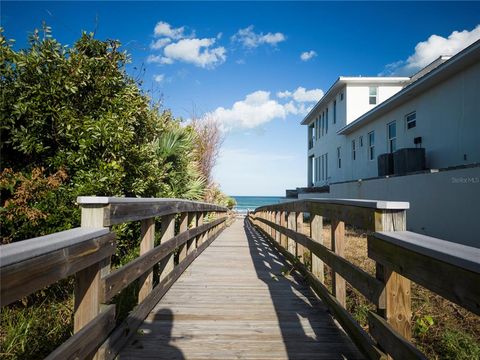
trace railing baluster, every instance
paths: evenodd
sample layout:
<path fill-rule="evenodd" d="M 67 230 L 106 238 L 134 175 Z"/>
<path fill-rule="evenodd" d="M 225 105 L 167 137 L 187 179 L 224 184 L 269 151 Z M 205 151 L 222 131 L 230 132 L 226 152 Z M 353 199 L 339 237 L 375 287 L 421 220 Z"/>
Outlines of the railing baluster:
<path fill-rule="evenodd" d="M 161 220 L 161 238 L 160 243 L 163 243 L 170 239 L 174 237 L 175 233 L 174 234 L 175 228 L 175 215 L 164 215 Z M 162 260 L 163 269 L 161 269 L 160 280 L 161 282 L 174 268 L 174 257 L 173 253 L 172 253 Z"/>
<path fill-rule="evenodd" d="M 303 234 L 304 234 L 304 225 L 303 221 L 304 213 L 302 212 L 297 212 L 296 215 L 296 232 Z M 296 248 L 296 254 L 300 261 L 304 264 L 305 264 L 305 250 L 303 246 L 297 242 L 295 240 Z"/>
<path fill-rule="evenodd" d="M 296 227 L 296 216 L 295 212 L 289 212 L 288 215 L 288 225 L 287 223 L 288 228 L 295 231 Z M 290 253 L 295 257 L 296 257 L 296 242 L 294 239 L 288 238 L 287 243 L 287 248 Z"/>
<path fill-rule="evenodd" d="M 323 240 L 323 217 L 319 215 L 311 213 L 310 216 L 310 235 L 312 239 L 319 243 L 323 245 L 324 241 Z M 325 280 L 324 273 L 324 263 L 319 257 L 312 253 L 312 272 L 323 284 Z"/>
<path fill-rule="evenodd" d="M 280 225 L 283 227 L 287 227 L 287 223 L 286 218 L 287 214 L 285 211 L 281 211 L 280 214 Z M 289 248 L 288 247 L 288 240 L 286 235 L 282 234 L 281 235 L 280 239 L 281 241 L 281 246 L 285 249 Z"/>
<path fill-rule="evenodd" d="M 377 307 L 377 313 L 386 319 L 388 323 L 400 334 L 409 341 L 411 338 L 411 284 L 410 280 L 376 262 L 376 278 L 385 283 L 385 290 L 378 302 L 381 306 Z M 375 231 L 406 231 L 406 211 L 396 211 L 375 211 Z"/>
<path fill-rule="evenodd" d="M 345 248 L 345 226 L 344 222 L 336 219 L 331 219 L 331 244 L 332 250 L 338 255 L 343 257 Z M 340 276 L 332 271 L 332 292 L 335 296 L 341 305 L 345 308 L 346 306 L 346 284 L 344 279 Z"/>
<path fill-rule="evenodd" d="M 140 256 L 148 252 L 154 248 L 155 232 L 155 218 L 149 218 L 141 221 L 141 233 L 140 252 Z M 151 291 L 153 286 L 153 272 L 154 271 L 150 270 L 139 278 L 139 286 L 140 288 L 138 296 L 138 303 L 141 303 L 145 298 Z"/>
<path fill-rule="evenodd" d="M 197 226 L 203 225 L 204 221 L 204 214 L 203 212 L 199 212 L 198 214 L 197 212 Z M 196 244 L 196 248 L 198 248 L 202 243 L 204 239 L 204 235 L 200 235 L 197 237 Z"/>
<path fill-rule="evenodd" d="M 280 225 L 281 225 L 280 221 L 281 217 L 281 212 L 277 211 L 274 212 L 275 217 L 274 220 L 275 224 Z M 281 240 L 281 233 L 278 231 L 276 231 L 275 235 L 275 239 L 278 244 L 280 244 Z"/>
<path fill-rule="evenodd" d="M 76 333 L 99 314 L 100 310 L 101 288 L 101 276 L 108 274 L 110 267 L 110 260 L 109 258 L 92 265 L 76 273 L 75 277 L 74 300 L 74 333 Z M 105 205 L 101 204 L 95 204 L 91 205 L 85 205 L 81 207 L 81 227 L 92 228 L 100 228 L 104 227 L 104 219 Z"/>
<path fill-rule="evenodd" d="M 179 234 L 188 230 L 188 213 L 182 213 L 181 212 L 180 217 Z M 179 251 L 179 263 L 184 260 L 187 255 L 187 243 L 186 243 L 182 245 L 181 244 Z"/>
<path fill-rule="evenodd" d="M 194 212 L 189 212 L 188 215 L 188 225 L 190 229 L 195 228 L 197 225 L 197 214 Z M 195 250 L 197 244 L 196 239 L 195 237 L 187 242 L 187 254 L 189 254 Z"/>

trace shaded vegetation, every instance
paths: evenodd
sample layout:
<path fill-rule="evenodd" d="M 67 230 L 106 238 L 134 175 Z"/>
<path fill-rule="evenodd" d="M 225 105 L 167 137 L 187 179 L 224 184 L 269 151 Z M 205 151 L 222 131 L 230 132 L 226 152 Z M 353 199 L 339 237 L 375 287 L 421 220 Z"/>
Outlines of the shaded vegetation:
<path fill-rule="evenodd" d="M 141 88 L 141 83 L 127 74 L 126 69 L 129 57 L 117 40 L 96 40 L 92 34 L 84 33 L 71 47 L 62 45 L 52 37 L 50 29 L 45 25 L 41 31 L 35 30 L 28 39 L 28 48 L 15 50 L 14 41 L 6 38 L 0 28 L 0 83 L 2 90 L 0 109 L 1 150 L 0 183 L 1 206 L 0 213 L 0 234 L 2 245 L 71 228 L 80 225 L 80 212 L 75 203 L 77 197 L 85 195 L 145 197 L 170 197 L 206 201 L 226 205 L 230 201 L 211 180 L 211 167 L 206 167 L 204 163 L 213 164 L 221 143 L 215 124 L 203 125 L 188 125 L 151 100 Z M 1 357 L 11 359 L 31 359 L 43 357 L 70 336 L 72 329 L 72 280 L 49 287 L 1 310 Z M 112 265 L 117 266 L 138 255 L 139 223 L 114 226 L 118 241 L 117 253 L 112 260 Z M 136 296 L 134 286 L 116 299 L 122 315 L 129 312 Z M 197 145 L 209 140 L 218 139 L 206 149 Z"/>

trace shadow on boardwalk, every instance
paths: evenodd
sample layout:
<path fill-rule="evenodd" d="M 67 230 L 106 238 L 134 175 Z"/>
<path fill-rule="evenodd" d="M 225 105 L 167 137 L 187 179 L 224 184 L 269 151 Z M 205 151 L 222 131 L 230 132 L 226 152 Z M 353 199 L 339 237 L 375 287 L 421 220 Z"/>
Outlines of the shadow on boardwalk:
<path fill-rule="evenodd" d="M 277 251 L 261 233 L 254 228 L 246 218 L 244 224 L 244 230 L 246 234 L 251 256 L 258 278 L 267 285 L 274 305 L 286 350 L 289 359 L 312 359 L 325 358 L 322 353 L 330 358 L 347 359 L 355 359 L 362 358 L 352 344 L 350 339 L 338 328 L 328 313 L 324 304 L 315 296 L 299 273 L 292 269 L 291 265 L 285 257 Z"/>

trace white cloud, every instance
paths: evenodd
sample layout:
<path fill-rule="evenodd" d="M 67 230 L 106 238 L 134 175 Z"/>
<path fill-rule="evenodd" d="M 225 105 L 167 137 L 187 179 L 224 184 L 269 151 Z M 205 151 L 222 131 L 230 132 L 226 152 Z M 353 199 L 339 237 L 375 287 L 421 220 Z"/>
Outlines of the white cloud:
<path fill-rule="evenodd" d="M 170 58 L 159 55 L 149 55 L 147 58 L 147 62 L 150 63 L 168 64 L 172 64 L 174 61 L 171 59 Z"/>
<path fill-rule="evenodd" d="M 271 98 L 271 92 L 260 90 L 248 94 L 243 100 L 237 101 L 229 108 L 219 107 L 211 112 L 204 114 L 203 119 L 212 119 L 219 122 L 220 126 L 223 131 L 229 131 L 235 129 L 252 129 L 263 125 L 276 119 L 284 119 L 289 115 L 305 116 L 313 106 L 304 103 L 316 101 L 323 92 L 317 89 L 307 91 L 305 88 L 300 87 L 293 92 L 283 92 L 281 98 L 293 98 L 289 102 L 283 103 Z"/>
<path fill-rule="evenodd" d="M 156 24 L 156 25 L 154 29 L 154 36 L 157 37 L 166 37 L 172 39 L 180 39 L 184 37 L 185 26 L 184 28 L 184 26 L 177 28 L 172 28 L 170 24 L 162 21 L 161 21 Z"/>
<path fill-rule="evenodd" d="M 477 25 L 473 30 L 453 31 L 447 38 L 437 35 L 431 35 L 426 41 L 420 42 L 415 46 L 415 52 L 405 60 L 398 61 L 387 65 L 381 75 L 411 75 L 424 67 L 442 55 L 454 55 L 470 45 L 480 39 L 480 25 Z"/>
<path fill-rule="evenodd" d="M 294 92 L 289 91 L 277 92 L 277 97 L 282 98 L 292 98 L 298 102 L 317 102 L 325 94 L 321 89 L 317 89 L 307 90 L 303 87 L 298 87 Z"/>
<path fill-rule="evenodd" d="M 175 61 L 180 61 L 193 64 L 203 68 L 211 68 L 222 63 L 226 60 L 226 49 L 223 47 L 212 47 L 215 43 L 215 38 L 195 39 L 183 39 L 175 43 L 167 45 L 164 49 L 164 57 L 172 63 Z"/>
<path fill-rule="evenodd" d="M 165 75 L 163 74 L 156 74 L 158 75 L 154 75 L 153 80 L 154 78 L 154 81 L 158 83 L 162 83 L 164 81 L 165 77 Z"/>
<path fill-rule="evenodd" d="M 150 44 L 150 48 L 153 50 L 158 50 L 162 48 L 168 44 L 171 43 L 172 40 L 169 38 L 162 38 L 155 41 L 154 41 Z"/>
<path fill-rule="evenodd" d="M 241 43 L 244 47 L 249 48 L 255 48 L 263 44 L 267 44 L 275 46 L 280 42 L 285 41 L 286 39 L 285 35 L 279 32 L 275 33 L 269 33 L 265 34 L 261 33 L 255 33 L 253 30 L 255 26 L 251 25 L 246 28 L 238 30 L 238 32 L 231 37 L 232 41 Z"/>
<path fill-rule="evenodd" d="M 306 51 L 301 53 L 300 58 L 303 61 L 307 61 L 312 59 L 312 58 L 317 56 L 317 53 L 315 51 L 311 50 L 310 51 Z"/>
<path fill-rule="evenodd" d="M 154 31 L 154 36 L 158 38 L 149 45 L 152 50 L 160 50 L 164 54 L 150 54 L 146 61 L 150 63 L 156 63 L 166 65 L 172 64 L 176 61 L 188 63 L 204 68 L 212 68 L 226 61 L 226 49 L 221 46 L 214 47 L 216 41 L 222 37 L 222 33 L 218 33 L 216 38 L 195 38 L 194 32 L 189 36 L 185 36 L 185 27 L 174 28 L 166 22 L 161 21 L 156 24 Z"/>

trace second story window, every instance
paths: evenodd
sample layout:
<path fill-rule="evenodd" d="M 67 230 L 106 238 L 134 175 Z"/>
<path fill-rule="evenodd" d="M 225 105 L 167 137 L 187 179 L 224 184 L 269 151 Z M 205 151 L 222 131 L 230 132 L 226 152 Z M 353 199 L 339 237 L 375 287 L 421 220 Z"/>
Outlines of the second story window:
<path fill-rule="evenodd" d="M 340 95 L 340 100 L 343 101 L 344 99 L 344 95 L 343 91 Z"/>
<path fill-rule="evenodd" d="M 368 147 L 369 160 L 374 160 L 375 158 L 375 136 L 374 131 L 373 131 L 368 134 L 368 141 L 369 149 Z"/>
<path fill-rule="evenodd" d="M 333 124 L 336 124 L 336 111 L 337 113 L 336 104 L 336 99 L 333 103 Z"/>
<path fill-rule="evenodd" d="M 359 143 L 360 147 L 363 147 L 363 136 L 360 136 L 359 139 Z"/>
<path fill-rule="evenodd" d="M 405 117 L 406 124 L 406 128 L 409 129 L 416 127 L 416 113 L 414 110 L 414 112 L 407 114 Z"/>
<path fill-rule="evenodd" d="M 325 134 L 329 133 L 328 132 L 328 107 L 326 110 L 325 126 Z"/>
<path fill-rule="evenodd" d="M 341 168 L 341 147 L 337 147 L 337 156 L 338 168 Z"/>
<path fill-rule="evenodd" d="M 355 160 L 356 160 L 356 144 L 355 140 L 352 140 L 352 159 Z"/>
<path fill-rule="evenodd" d="M 388 139 L 388 149 L 390 153 L 392 153 L 396 151 L 396 121 L 392 122 L 387 125 Z"/>
<path fill-rule="evenodd" d="M 377 98 L 378 88 L 376 87 L 369 87 L 369 104 L 373 104 L 373 105 L 377 104 Z"/>

